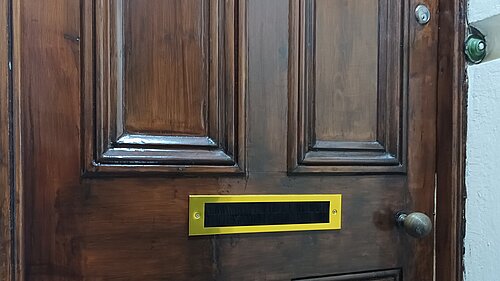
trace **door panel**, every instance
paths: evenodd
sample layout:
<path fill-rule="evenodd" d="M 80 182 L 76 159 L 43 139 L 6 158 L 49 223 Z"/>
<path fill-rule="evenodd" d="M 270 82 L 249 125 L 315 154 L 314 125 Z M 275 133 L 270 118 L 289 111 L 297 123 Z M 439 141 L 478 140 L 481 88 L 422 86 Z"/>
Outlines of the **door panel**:
<path fill-rule="evenodd" d="M 186 1 L 151 1 L 146 6 L 140 1 L 104 1 L 96 11 L 97 16 L 108 4 L 109 14 L 109 32 L 115 36 L 110 41 L 118 48 L 109 52 L 118 55 L 116 62 L 116 74 L 123 76 L 117 78 L 117 90 L 122 91 L 124 107 L 124 130 L 137 133 L 150 132 L 194 136 L 207 136 L 207 125 L 204 117 L 209 98 L 210 82 L 216 87 L 216 81 L 208 81 L 218 77 L 217 64 L 218 53 L 211 55 L 210 50 L 217 51 L 219 34 L 211 34 L 211 24 L 217 24 L 218 6 L 216 2 Z M 215 76 L 209 76 L 215 67 Z M 213 16 L 209 11 L 215 11 Z"/>
<path fill-rule="evenodd" d="M 244 124 L 238 120 L 244 120 L 243 91 L 236 90 L 238 62 L 234 51 L 239 42 L 234 32 L 238 17 L 234 1 L 162 1 L 148 1 L 146 5 L 141 1 L 116 0 L 110 1 L 85 2 L 85 11 L 82 15 L 84 38 L 82 52 L 84 64 L 83 98 L 84 104 L 86 173 L 127 173 L 145 171 L 161 173 L 210 172 L 241 173 L 243 165 Z"/>
<path fill-rule="evenodd" d="M 151 0 L 78 1 L 50 0 L 41 2 L 20 0 L 16 35 L 19 49 L 22 138 L 22 183 L 25 196 L 25 276 L 32 280 L 432 280 L 433 235 L 417 241 L 395 226 L 394 216 L 399 210 L 424 212 L 431 216 L 434 211 L 436 39 L 436 20 L 420 27 L 413 18 L 414 1 L 370 0 Z M 342 194 L 342 230 L 188 237 L 188 196 L 194 194 Z M 436 2 L 429 5 L 435 17 Z"/>
<path fill-rule="evenodd" d="M 314 106 L 314 136 L 317 141 L 374 141 L 377 133 L 377 84 L 378 40 L 378 5 L 378 1 L 356 0 L 358 1 L 305 1 L 302 14 L 304 23 L 301 31 L 304 41 L 304 72 L 306 89 Z"/>
<path fill-rule="evenodd" d="M 291 161 L 290 166 L 291 171 L 302 172 L 406 172 L 407 114 L 407 104 L 408 30 L 403 21 L 404 10 L 408 8 L 408 1 L 363 0 L 349 1 L 325 1 L 305 1 L 295 2 L 291 9 L 292 23 L 291 46 L 292 54 L 290 62 L 293 67 L 290 72 L 290 99 L 289 116 L 291 125 L 290 132 Z"/>

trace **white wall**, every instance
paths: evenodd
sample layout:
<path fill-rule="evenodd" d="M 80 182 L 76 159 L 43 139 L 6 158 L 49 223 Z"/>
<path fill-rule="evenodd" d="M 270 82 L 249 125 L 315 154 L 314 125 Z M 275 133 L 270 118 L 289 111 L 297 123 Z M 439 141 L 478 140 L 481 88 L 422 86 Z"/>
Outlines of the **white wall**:
<path fill-rule="evenodd" d="M 468 67 L 469 90 L 468 95 L 468 119 L 467 148 L 466 185 L 468 197 L 466 203 L 466 230 L 464 263 L 465 261 L 465 281 L 500 281 L 500 59 L 495 59 L 481 64 Z M 500 0 L 469 0 L 468 21 L 472 23 L 500 14 Z"/>
<path fill-rule="evenodd" d="M 485 19 L 492 16 L 500 14 L 500 1 L 496 0 L 468 0 L 468 13 L 467 15 L 468 21 L 472 23 L 478 21 Z"/>

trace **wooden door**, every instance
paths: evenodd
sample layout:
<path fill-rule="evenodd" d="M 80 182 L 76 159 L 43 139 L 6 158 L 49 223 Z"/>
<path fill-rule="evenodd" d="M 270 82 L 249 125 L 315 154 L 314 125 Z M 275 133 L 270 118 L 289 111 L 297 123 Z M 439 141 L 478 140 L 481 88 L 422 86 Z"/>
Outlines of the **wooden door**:
<path fill-rule="evenodd" d="M 425 1 L 431 12 L 431 22 L 419 26 L 414 15 L 416 0 L 48 0 L 42 1 L 14 0 L 14 66 L 20 103 L 21 168 L 19 175 L 23 192 L 23 273 L 27 280 L 387 280 L 425 281 L 433 278 L 434 234 L 415 240 L 395 225 L 395 215 L 399 210 L 425 212 L 433 221 L 436 147 L 437 1 Z M 336 230 L 219 235 L 188 237 L 188 196 L 195 194 L 342 194 L 342 229 Z"/>

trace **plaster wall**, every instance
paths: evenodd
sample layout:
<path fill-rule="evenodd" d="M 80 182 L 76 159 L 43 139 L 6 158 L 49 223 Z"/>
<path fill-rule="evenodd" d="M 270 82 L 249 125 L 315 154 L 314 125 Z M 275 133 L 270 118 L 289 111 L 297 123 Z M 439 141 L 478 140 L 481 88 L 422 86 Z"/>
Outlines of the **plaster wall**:
<path fill-rule="evenodd" d="M 464 263 L 465 267 L 465 281 L 500 281 L 500 59 L 493 57 L 489 61 L 473 66 L 467 68 L 469 85 L 468 99 L 466 180 L 467 195 L 466 206 L 466 229 Z M 468 0 L 468 20 L 473 26 L 475 22 L 486 21 L 496 15 L 500 15 L 500 0 Z M 487 30 L 491 35 L 500 34 L 500 29 Z"/>

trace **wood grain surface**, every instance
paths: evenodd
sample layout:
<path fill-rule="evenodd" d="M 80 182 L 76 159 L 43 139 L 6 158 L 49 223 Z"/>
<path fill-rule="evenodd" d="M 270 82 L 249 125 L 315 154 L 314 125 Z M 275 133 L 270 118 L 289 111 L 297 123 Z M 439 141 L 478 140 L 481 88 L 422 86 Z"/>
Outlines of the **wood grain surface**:
<path fill-rule="evenodd" d="M 407 281 L 432 280 L 434 235 L 416 241 L 394 226 L 394 214 L 400 210 L 425 212 L 432 217 L 434 211 L 437 87 L 437 21 L 419 27 L 412 14 L 413 0 L 404 0 L 397 10 L 384 1 L 354 0 L 360 3 L 288 0 L 211 1 L 109 1 L 109 5 L 93 5 L 91 1 L 46 0 L 42 2 L 19 0 L 18 32 L 20 72 L 19 84 L 21 134 L 25 277 L 30 280 L 286 280 L 396 270 Z M 343 169 L 341 175 L 330 168 L 343 165 L 324 155 L 318 155 L 323 164 L 302 173 L 290 173 L 290 162 L 298 163 L 298 145 L 290 146 L 290 139 L 296 138 L 301 112 L 297 102 L 300 72 L 315 71 L 317 77 L 331 68 L 304 68 L 300 63 L 300 17 L 295 17 L 310 2 L 326 10 L 345 9 L 355 17 L 338 17 L 340 26 L 328 27 L 326 18 L 317 22 L 315 37 L 367 28 L 366 44 L 357 45 L 357 40 L 346 38 L 317 45 L 316 56 L 333 56 L 339 48 L 373 52 L 374 37 L 372 22 L 381 14 L 378 25 L 400 18 L 401 25 L 388 25 L 386 39 L 401 43 L 399 57 L 379 56 L 386 51 L 378 51 L 377 70 L 383 59 L 391 74 L 400 67 L 405 74 L 398 77 L 373 72 L 373 61 L 363 69 L 362 58 L 353 58 L 348 62 L 359 65 L 342 71 L 348 80 L 366 70 L 368 90 L 359 92 L 358 85 L 350 87 L 344 96 L 370 95 L 368 99 L 356 98 L 357 106 L 363 106 L 362 125 L 340 135 L 342 141 L 364 141 L 373 139 L 375 128 L 405 128 L 407 134 L 389 136 L 397 141 L 395 159 L 407 164 L 397 171 L 368 169 L 370 162 L 362 159 L 357 169 Z M 137 145 L 139 160 L 116 160 L 111 171 L 81 177 L 102 150 L 90 153 L 98 141 L 86 128 L 112 128 L 109 118 L 120 121 L 118 111 L 105 106 L 106 114 L 95 114 L 96 105 L 87 98 L 98 96 L 92 71 L 101 56 L 109 56 L 109 49 L 87 49 L 95 42 L 88 37 L 103 18 L 88 22 L 89 14 L 98 15 L 113 5 L 122 5 L 126 33 L 123 42 L 145 50 L 124 55 L 125 90 L 124 117 L 124 131 L 141 134 L 202 136 L 211 132 L 210 124 L 224 124 L 230 119 L 233 130 L 218 130 L 217 147 L 239 164 L 240 173 L 194 162 L 170 163 L 164 154 L 153 154 L 159 161 L 144 160 L 148 153 L 164 149 L 165 142 L 149 143 L 151 151 L 143 150 L 140 143 L 124 148 L 129 152 Z M 328 231 L 216 236 L 190 238 L 187 234 L 188 194 L 292 194 L 298 193 L 341 193 L 343 197 L 343 228 L 339 231 Z M 214 13 L 214 6 L 219 9 L 217 20 L 232 10 L 234 31 L 221 38 L 225 46 L 235 46 L 220 52 L 225 55 L 235 52 L 233 63 L 220 65 L 208 75 L 204 67 L 215 63 L 202 59 L 210 41 L 204 39 L 207 19 L 199 14 Z M 216 75 L 221 96 L 234 99 L 233 110 L 206 110 L 219 113 L 215 123 L 207 115 L 200 119 L 200 104 L 210 98 L 210 89 L 206 90 L 207 76 Z M 380 94 L 373 90 L 383 84 L 396 91 L 406 92 L 407 98 L 391 107 L 402 122 L 398 123 L 379 110 Z M 332 114 L 313 115 L 324 119 L 321 126 L 342 121 L 318 136 L 338 142 L 329 132 L 344 131 L 359 113 L 340 121 Z M 173 149 L 216 150 L 208 147 L 194 148 L 191 142 L 172 145 Z M 323 91 L 315 93 L 325 97 L 320 112 L 336 100 Z M 399 274 L 379 276 L 379 280 L 398 280 Z M 384 7 L 388 10 L 361 9 L 365 1 L 368 7 Z M 432 13 L 437 16 L 437 3 L 428 3 Z M 312 123 L 303 123 L 305 131 L 312 132 Z M 333 61 L 347 61 L 347 57 L 329 57 Z M 335 80 L 325 80 L 329 87 L 335 88 Z M 151 59 L 152 53 L 163 58 L 161 62 Z M 110 147 L 119 148 L 120 143 L 110 141 Z M 225 77 L 233 77 L 235 83 L 226 83 Z M 302 147 L 309 148 L 308 144 L 297 141 Z M 221 30 L 232 30 L 227 23 Z M 384 138 L 383 144 L 393 150 Z"/>

